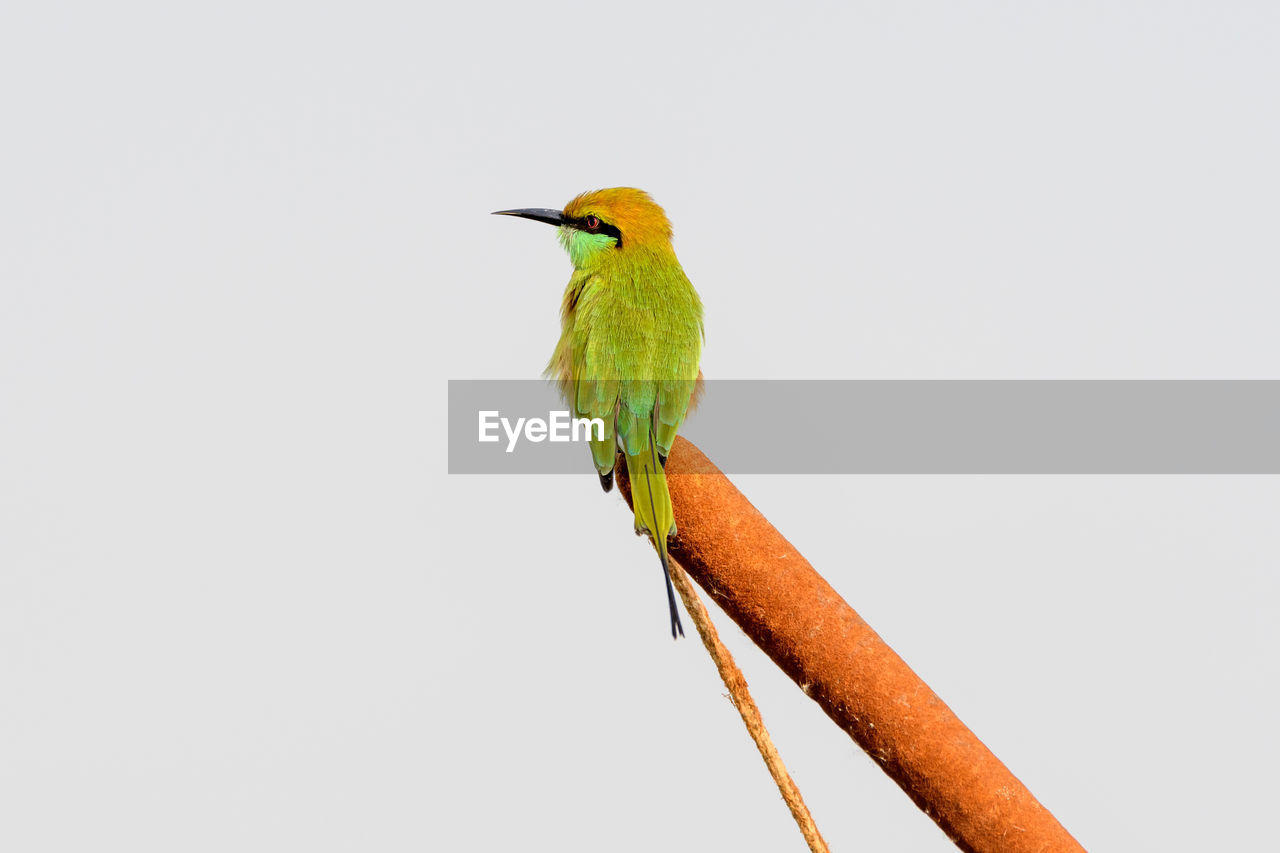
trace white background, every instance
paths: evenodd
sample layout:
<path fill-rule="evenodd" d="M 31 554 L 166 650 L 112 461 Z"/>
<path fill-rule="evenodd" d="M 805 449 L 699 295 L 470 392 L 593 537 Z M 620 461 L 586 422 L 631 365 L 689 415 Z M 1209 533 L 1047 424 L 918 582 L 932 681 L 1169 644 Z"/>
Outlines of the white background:
<path fill-rule="evenodd" d="M 707 306 L 706 376 L 717 378 L 1278 378 L 1280 19 L 1273 3 L 717 4 L 221 4 L 5 4 L 0 28 L 0 849 L 16 851 L 679 850 L 802 850 L 800 838 L 698 643 L 670 641 L 659 572 L 617 494 L 602 496 L 584 453 L 582 477 L 451 477 L 446 474 L 445 379 L 536 377 L 552 352 L 568 263 L 547 226 L 488 216 L 498 208 L 561 205 L 582 189 L 629 184 L 649 189 L 675 221 L 678 253 Z M 1274 831 L 1280 478 L 1267 477 L 756 477 L 738 485 L 1084 844 L 1094 850 L 1258 849 Z M 720 617 L 782 752 L 834 850 L 948 851 L 950 843 L 824 715 Z"/>

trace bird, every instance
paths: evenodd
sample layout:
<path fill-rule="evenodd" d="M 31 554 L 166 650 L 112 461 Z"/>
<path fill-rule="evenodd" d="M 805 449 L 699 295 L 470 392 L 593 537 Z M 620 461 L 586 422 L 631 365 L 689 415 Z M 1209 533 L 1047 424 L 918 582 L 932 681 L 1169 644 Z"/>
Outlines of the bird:
<path fill-rule="evenodd" d="M 561 209 L 529 208 L 495 211 L 495 215 L 518 217 L 554 225 L 574 267 L 561 303 L 561 333 L 546 371 L 578 418 L 601 418 L 605 429 L 590 436 L 592 458 L 604 491 L 612 490 L 616 455 L 621 450 L 631 482 L 635 532 L 648 534 L 658 554 L 666 583 L 672 638 L 684 636 L 672 585 L 667 539 L 677 532 L 665 472 L 666 460 L 678 430 L 702 393 L 700 363 L 704 334 L 702 302 L 678 260 L 672 245 L 673 230 L 664 210 L 646 192 L 629 186 L 581 192 Z"/>

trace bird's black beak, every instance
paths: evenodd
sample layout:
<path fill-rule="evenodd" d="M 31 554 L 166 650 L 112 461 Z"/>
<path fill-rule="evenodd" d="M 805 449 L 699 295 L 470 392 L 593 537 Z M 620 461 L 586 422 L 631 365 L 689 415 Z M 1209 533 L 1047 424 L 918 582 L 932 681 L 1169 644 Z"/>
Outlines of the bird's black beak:
<path fill-rule="evenodd" d="M 559 226 L 565 223 L 561 210 L 533 208 L 528 209 L 517 209 L 497 211 L 493 215 L 506 215 L 520 217 Z"/>

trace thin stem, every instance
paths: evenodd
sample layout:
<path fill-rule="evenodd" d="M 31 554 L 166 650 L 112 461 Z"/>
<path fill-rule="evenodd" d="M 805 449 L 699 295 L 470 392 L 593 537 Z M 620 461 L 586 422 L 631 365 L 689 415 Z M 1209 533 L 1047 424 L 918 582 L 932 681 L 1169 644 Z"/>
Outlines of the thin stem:
<path fill-rule="evenodd" d="M 745 679 L 728 649 L 723 645 L 711 620 L 688 576 L 676 560 L 670 559 L 668 563 L 671 576 L 677 590 L 698 631 L 700 636 L 749 732 L 808 845 L 812 853 L 829 853 L 829 849 L 821 835 L 796 785 L 785 766 L 765 727 L 758 708 L 751 696 Z"/>

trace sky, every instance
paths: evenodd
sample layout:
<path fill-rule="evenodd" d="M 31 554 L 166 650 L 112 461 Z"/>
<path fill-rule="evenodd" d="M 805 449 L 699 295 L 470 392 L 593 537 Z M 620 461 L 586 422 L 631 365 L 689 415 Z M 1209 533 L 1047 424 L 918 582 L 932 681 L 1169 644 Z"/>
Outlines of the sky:
<path fill-rule="evenodd" d="M 536 379 L 553 349 L 568 262 L 548 227 L 488 215 L 506 207 L 559 207 L 583 189 L 631 184 L 649 190 L 674 221 L 677 253 L 706 305 L 705 375 L 733 379 L 1279 379 L 1280 101 L 1280 13 L 1273 4 L 1114 3 L 568 4 L 16 3 L 0 13 L 0 651 L 0 848 L 11 850 L 803 849 L 801 839 L 700 646 L 670 640 L 660 579 L 620 497 L 601 494 L 584 453 L 582 476 L 448 475 L 447 379 Z M 735 483 L 1089 850 L 1252 849 L 1269 836 L 1276 792 L 1280 477 L 1270 476 L 741 476 Z M 834 850 L 944 851 L 948 839 L 718 611 L 712 611 L 818 824 Z"/>

